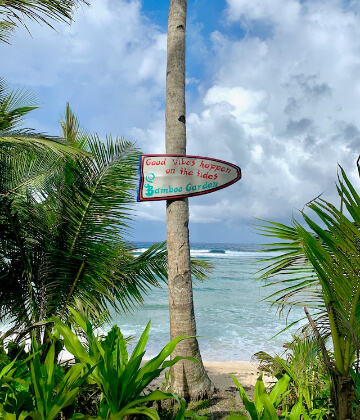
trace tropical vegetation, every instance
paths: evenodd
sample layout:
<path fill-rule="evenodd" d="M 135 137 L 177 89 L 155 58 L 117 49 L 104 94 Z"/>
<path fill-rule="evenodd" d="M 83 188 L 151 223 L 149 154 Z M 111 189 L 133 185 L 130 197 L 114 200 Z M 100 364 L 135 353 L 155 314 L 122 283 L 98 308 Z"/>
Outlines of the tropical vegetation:
<path fill-rule="evenodd" d="M 85 383 L 92 383 L 99 392 L 99 400 L 97 404 L 97 414 L 93 419 L 114 419 L 119 420 L 134 414 L 145 416 L 155 419 L 159 418 L 156 409 L 145 405 L 158 400 L 176 398 L 183 405 L 176 395 L 156 390 L 145 395 L 142 394 L 148 384 L 164 370 L 178 362 L 180 357 L 170 361 L 165 360 L 172 352 L 178 343 L 187 337 L 179 337 L 166 345 L 156 357 L 142 363 L 151 323 L 148 324 L 130 356 L 127 349 L 128 343 L 117 326 L 113 326 L 107 334 L 102 336 L 95 335 L 93 326 L 83 312 L 71 311 L 78 326 L 83 329 L 84 339 L 82 343 L 69 326 L 62 322 L 57 316 L 47 320 L 55 326 L 49 338 L 49 345 L 38 346 L 34 338 L 29 353 L 21 347 L 17 347 L 17 356 L 11 360 L 2 348 L 0 367 L 0 418 L 12 420 L 38 419 L 45 420 L 53 420 L 60 418 L 82 419 L 91 417 L 78 412 L 78 397 Z M 76 363 L 64 367 L 59 364 L 57 358 L 57 349 L 59 342 L 61 349 L 63 344 L 75 357 Z M 177 418 L 184 418 L 186 412 L 182 409 L 182 416 Z"/>
<path fill-rule="evenodd" d="M 143 363 L 143 358 L 145 354 L 145 347 L 148 340 L 150 326 L 149 322 L 129 358 L 127 350 L 127 344 L 118 326 L 113 326 L 106 336 L 100 340 L 95 335 L 89 319 L 75 311 L 71 310 L 75 320 L 84 334 L 85 342 L 81 343 L 77 335 L 64 323 L 58 318 L 54 318 L 55 332 L 58 336 L 63 336 L 65 348 L 70 352 L 85 366 L 91 378 L 101 391 L 102 398 L 99 405 L 99 417 L 103 419 L 120 419 L 131 414 L 146 415 L 152 418 L 157 418 L 156 409 L 147 408 L 144 403 L 165 399 L 174 398 L 173 394 L 156 390 L 144 395 L 143 392 L 153 379 L 159 376 L 162 371 L 172 366 L 183 358 L 177 357 L 171 360 L 166 360 L 173 351 L 178 343 L 188 337 L 180 336 L 173 340 L 164 347 L 157 356 Z M 194 358 L 188 357 L 193 363 L 199 363 Z"/>
<path fill-rule="evenodd" d="M 268 395 L 261 374 L 256 382 L 254 392 L 254 402 L 250 399 L 242 385 L 241 385 L 233 374 L 232 377 L 239 391 L 240 397 L 243 402 L 244 406 L 250 415 L 252 420 L 263 420 L 268 419 L 275 420 L 279 420 L 279 417 L 277 413 L 276 408 L 280 405 L 286 394 L 286 390 L 290 381 L 290 377 L 286 374 L 284 374 L 281 379 L 279 379 Z M 244 420 L 248 419 L 247 415 L 231 413 L 229 418 L 232 420 Z M 300 417 L 301 412 L 298 413 L 297 405 L 295 405 L 292 410 L 292 416 L 297 419 Z"/>
<path fill-rule="evenodd" d="M 37 108 L 38 100 L 32 93 L 23 89 L 12 89 L 0 78 L 0 281 L 0 319 L 8 324 L 9 330 L 1 337 L 0 356 L 0 417 L 9 420 L 73 418 L 121 419 L 130 415 L 146 416 L 155 419 L 159 417 L 157 411 L 148 405 L 159 399 L 178 399 L 180 409 L 175 418 L 195 417 L 194 413 L 186 410 L 186 403 L 174 394 L 158 390 L 146 393 L 148 384 L 165 369 L 183 361 L 177 372 L 189 379 L 178 385 L 173 374 L 172 385 L 182 393 L 195 398 L 212 392 L 212 386 L 202 365 L 199 350 L 195 352 L 201 363 L 183 353 L 194 347 L 195 337 L 175 336 L 154 359 L 143 362 L 150 326 L 149 322 L 132 353 L 128 354 L 129 339 L 124 338 L 119 327 L 113 326 L 105 336 L 96 332 L 98 327 L 111 320 L 108 308 L 126 312 L 142 302 L 144 293 L 167 279 L 167 255 L 163 244 L 155 245 L 141 255 L 135 255 L 133 247 L 124 240 L 124 234 L 130 229 L 133 212 L 132 207 L 139 151 L 126 139 L 108 136 L 105 141 L 85 131 L 68 105 L 61 121 L 62 137 L 56 138 L 23 127 L 24 116 Z M 284 313 L 294 305 L 303 307 L 308 324 L 287 346 L 286 354 L 271 356 L 263 352 L 256 355 L 261 369 L 277 379 L 268 392 L 260 375 L 257 381 L 252 402 L 240 383 L 234 378 L 241 399 L 251 419 L 323 420 L 332 418 L 343 420 L 360 418 L 360 376 L 359 372 L 360 336 L 360 232 L 360 196 L 340 166 L 337 187 L 340 200 L 339 208 L 319 197 L 310 203 L 301 211 L 302 223 L 294 219 L 291 226 L 265 221 L 258 228 L 262 235 L 277 239 L 266 248 L 278 253 L 265 261 L 267 266 L 259 272 L 259 278 L 278 288 L 268 299 Z M 28 30 L 27 21 L 32 20 L 52 27 L 52 20 L 71 24 L 74 9 L 81 4 L 88 5 L 87 0 L 0 0 L 0 42 L 9 42 L 12 31 L 20 24 Z M 78 412 L 81 398 L 90 388 L 94 402 L 92 412 Z M 183 236 L 188 240 L 186 200 L 173 213 L 177 224 L 180 212 L 185 221 Z M 180 109 L 172 120 L 180 131 L 181 142 L 187 136 Z M 62 364 L 58 356 L 64 348 L 75 358 L 72 365 Z M 188 313 L 193 311 L 191 282 L 186 280 Z M 203 278 L 206 265 L 198 263 L 192 266 L 193 274 Z M 184 16 L 186 22 L 186 0 L 178 0 Z M 243 419 L 247 416 L 231 413 L 230 419 Z M 180 325 L 184 319 L 180 310 L 175 324 Z M 185 77 L 184 69 L 178 68 L 180 79 Z M 174 352 L 182 355 L 166 360 Z M 182 57 L 182 43 L 176 52 Z M 312 210 L 316 218 L 308 216 L 308 210 Z"/>
<path fill-rule="evenodd" d="M 56 21 L 69 24 L 72 22 L 73 18 L 74 9 L 82 4 L 87 5 L 90 3 L 85 0 L 0 0 L 0 42 L 7 42 L 8 44 L 12 31 L 19 25 L 23 25 L 28 31 L 28 27 L 26 23 L 27 20 L 31 20 L 41 24 L 45 24 L 52 28 L 53 28 L 51 21 Z"/>
<path fill-rule="evenodd" d="M 300 212 L 307 229 L 299 222 L 293 219 L 292 227 L 270 221 L 258 227 L 261 234 L 279 240 L 265 247 L 279 254 L 265 260 L 268 266 L 260 271 L 259 278 L 267 281 L 267 284 L 282 286 L 268 298 L 283 311 L 295 305 L 303 306 L 309 323 L 308 332 L 312 332 L 321 350 L 322 363 L 330 381 L 330 392 L 335 418 L 340 420 L 357 418 L 358 401 L 356 384 L 359 380 L 360 296 L 360 198 L 343 169 L 339 167 L 337 189 L 340 200 L 339 208 L 319 197 L 305 207 L 314 212 L 316 219 L 309 217 L 305 210 Z M 359 161 L 358 170 L 360 175 Z"/>
<path fill-rule="evenodd" d="M 137 154 L 132 145 L 121 139 L 108 138 L 105 146 L 95 135 L 80 139 L 80 133 L 68 131 L 70 119 L 65 119 L 63 125 L 65 141 L 73 146 L 71 150 L 59 141 L 50 143 L 48 136 L 25 129 L 16 130 L 14 123 L 30 110 L 21 106 L 16 109 L 13 117 L 11 105 L 5 114 L 10 118 L 9 125 L 0 132 L 2 176 L 1 195 L 3 208 L 0 217 L 3 224 L 5 245 L 1 256 L 4 275 L 10 292 L 7 298 L 2 294 L 0 301 L 5 303 L 0 314 L 9 317 L 15 330 L 29 328 L 37 323 L 37 341 L 47 340 L 49 333 L 46 323 L 41 329 L 39 324 L 51 314 L 57 314 L 64 320 L 68 313 L 67 309 L 73 298 L 78 297 L 88 304 L 95 316 L 109 304 L 117 308 L 119 304 L 126 310 L 142 300 L 141 295 L 150 284 L 154 285 L 165 278 L 166 253 L 162 245 L 151 249 L 145 254 L 135 259 L 130 246 L 119 239 L 119 231 L 127 228 L 128 195 L 130 193 L 132 159 Z M 33 21 L 53 27 L 53 21 L 71 23 L 75 7 L 90 4 L 85 0 L 0 0 L 0 42 L 9 42 L 12 31 L 20 24 L 29 31 L 28 21 Z M 188 254 L 187 264 L 181 275 L 186 280 L 183 289 L 189 297 L 188 314 L 191 320 L 187 330 L 179 329 L 191 337 L 191 344 L 182 343 L 179 347 L 179 354 L 191 353 L 201 361 L 200 350 L 194 351 L 196 340 L 192 305 L 191 272 L 203 275 L 202 265 L 193 266 Z M 178 390 L 184 395 L 187 388 L 196 399 L 200 395 L 210 394 L 213 388 L 202 364 L 195 367 L 184 363 L 190 379 L 186 389 Z M 112 195 L 109 183 L 111 176 L 116 177 L 116 170 L 108 169 L 116 159 L 122 166 Z M 111 197 L 117 202 L 117 208 L 103 216 L 102 211 L 107 212 Z M 175 323 L 182 325 L 187 318 L 180 313 Z M 190 252 L 181 245 L 175 252 L 175 259 L 179 252 Z M 123 202 L 119 203 L 119 189 L 123 195 Z M 171 333 L 172 339 L 179 333 L 175 331 Z M 174 320 L 176 311 L 170 308 Z M 173 277 L 170 271 L 169 284 Z"/>
<path fill-rule="evenodd" d="M 303 417 L 318 420 L 331 418 L 330 383 L 329 377 L 324 370 L 324 366 L 318 341 L 305 331 L 300 336 L 292 335 L 293 340 L 285 345 L 286 349 L 282 355 L 277 355 L 273 356 L 264 352 L 258 352 L 253 356 L 259 365 L 259 369 L 265 374 L 269 374 L 280 382 L 285 376 L 287 384 L 285 392 L 283 391 L 280 407 L 284 418 L 299 418 L 299 411 Z"/>
<path fill-rule="evenodd" d="M 158 391 L 141 396 L 147 385 L 165 369 L 185 358 L 176 356 L 172 361 L 165 361 L 184 336 L 174 338 L 158 356 L 141 366 L 150 326 L 147 326 L 131 357 L 127 357 L 127 341 L 115 325 L 105 337 L 95 335 L 94 330 L 110 320 L 109 307 L 118 312 L 128 311 L 141 302 L 145 293 L 167 279 L 167 256 L 164 244 L 154 245 L 140 255 L 134 254 L 134 248 L 122 238 L 131 226 L 139 152 L 129 141 L 109 136 L 103 143 L 98 136 L 87 134 L 68 105 L 61 121 L 62 138 L 52 138 L 20 127 L 26 114 L 36 108 L 36 101 L 30 101 L 32 95 L 24 90 L 11 90 L 2 79 L 0 86 L 0 276 L 3 286 L 0 291 L 0 319 L 7 324 L 8 330 L 1 338 L 2 347 L 0 373 L 0 416 L 7 419 L 39 418 L 52 420 L 61 416 L 73 415 L 77 401 L 83 390 L 94 385 L 101 398 L 95 406 L 99 418 L 119 418 L 136 413 L 157 418 L 156 411 L 146 406 L 148 402 L 161 399 L 177 398 L 180 405 L 178 418 L 193 416 L 175 394 Z M 65 347 L 78 361 L 71 367 L 62 366 L 58 356 Z M 192 272 L 196 278 L 203 279 L 208 264 L 198 261 L 192 261 Z M 25 351 L 24 338 L 30 339 L 30 351 Z"/>
<path fill-rule="evenodd" d="M 132 212 L 133 192 L 137 174 L 138 150 L 130 143 L 121 138 L 113 139 L 109 136 L 104 144 L 96 135 L 86 135 L 68 106 L 61 124 L 65 141 L 59 142 L 27 138 L 1 136 L 0 160 L 3 168 L 0 180 L 0 224 L 1 228 L 0 273 L 4 286 L 0 293 L 0 316 L 13 325 L 12 332 L 21 331 L 56 314 L 66 321 L 68 314 L 67 308 L 77 298 L 87 305 L 94 317 L 103 314 L 103 320 L 109 320 L 107 308 L 111 306 L 116 310 L 127 310 L 142 302 L 142 294 L 152 286 L 158 286 L 161 280 L 166 281 L 166 253 L 163 244 L 153 246 L 140 256 L 135 256 L 132 247 L 121 238 L 129 226 Z"/>

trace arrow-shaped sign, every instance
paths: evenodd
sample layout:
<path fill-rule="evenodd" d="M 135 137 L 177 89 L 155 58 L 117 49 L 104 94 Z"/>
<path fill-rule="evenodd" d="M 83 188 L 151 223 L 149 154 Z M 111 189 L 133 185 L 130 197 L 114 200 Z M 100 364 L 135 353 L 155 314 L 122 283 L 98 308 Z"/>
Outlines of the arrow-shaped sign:
<path fill-rule="evenodd" d="M 151 155 L 141 155 L 139 169 L 140 179 L 138 193 L 138 201 L 152 201 L 186 197 L 205 194 L 224 188 L 238 181 L 241 177 L 241 169 L 236 165 L 216 159 L 204 157 L 184 155 L 162 155 L 155 154 Z"/>

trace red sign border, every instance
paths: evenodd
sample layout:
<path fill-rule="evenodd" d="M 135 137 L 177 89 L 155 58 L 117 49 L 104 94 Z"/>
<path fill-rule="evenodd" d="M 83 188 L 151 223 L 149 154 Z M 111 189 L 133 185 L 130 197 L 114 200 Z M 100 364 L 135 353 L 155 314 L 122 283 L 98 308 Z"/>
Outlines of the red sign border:
<path fill-rule="evenodd" d="M 236 182 L 241 179 L 241 168 L 231 163 L 218 159 L 200 156 L 190 155 L 166 154 L 144 154 L 139 156 L 139 184 L 137 196 L 137 202 L 148 201 L 175 200 L 178 199 L 206 194 L 228 187 Z M 145 158 L 152 157 L 161 157 L 193 158 L 198 159 L 205 159 L 224 164 L 233 167 L 237 172 L 237 177 L 233 180 L 225 184 L 218 187 L 213 188 L 209 190 L 200 192 L 196 192 L 174 196 L 169 196 L 150 198 L 145 198 L 141 196 L 141 192 L 143 188 L 144 181 L 143 168 L 142 164 Z"/>

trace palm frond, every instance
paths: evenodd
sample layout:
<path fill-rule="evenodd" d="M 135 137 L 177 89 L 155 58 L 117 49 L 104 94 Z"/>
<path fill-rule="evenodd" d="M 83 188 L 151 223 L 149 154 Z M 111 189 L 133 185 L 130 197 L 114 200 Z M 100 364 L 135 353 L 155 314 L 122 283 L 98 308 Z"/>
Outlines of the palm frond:
<path fill-rule="evenodd" d="M 38 108 L 39 99 L 33 91 L 22 88 L 15 89 L 11 89 L 7 82 L 2 78 L 0 78 L 0 131 L 4 131 L 10 128 L 13 130 L 17 128 L 23 121 L 23 117 L 29 112 Z"/>
<path fill-rule="evenodd" d="M 264 244 L 264 252 L 272 252 L 272 256 L 259 260 L 259 263 L 266 264 L 265 267 L 256 272 L 258 280 L 265 281 L 265 287 L 276 286 L 278 289 L 265 299 L 269 301 L 279 309 L 280 313 L 286 313 L 293 306 L 306 306 L 315 308 L 320 311 L 324 309 L 322 300 L 318 290 L 318 278 L 313 268 L 309 263 L 302 247 L 302 242 L 296 227 L 287 226 L 283 224 L 274 222 L 269 222 L 259 219 L 257 219 L 268 224 L 262 225 L 256 225 L 255 228 L 262 236 L 273 237 L 283 241 L 270 244 Z"/>
<path fill-rule="evenodd" d="M 0 177 L 0 185 L 3 192 L 0 196 L 0 226 L 1 230 L 0 277 L 4 284 L 8 284 L 12 291 L 11 295 L 0 292 L 0 316 L 17 316 L 11 320 L 18 326 L 22 324 L 28 327 L 34 322 L 38 323 L 52 315 L 58 315 L 65 319 L 69 316 L 68 307 L 75 307 L 79 301 L 85 306 L 91 318 L 99 318 L 99 314 L 105 314 L 102 320 L 109 320 L 109 306 L 118 311 L 128 311 L 143 301 L 143 296 L 153 287 L 159 287 L 167 278 L 167 256 L 165 244 L 156 244 L 140 255 L 136 253 L 131 245 L 123 240 L 123 234 L 129 231 L 134 211 L 135 197 L 134 190 L 137 182 L 138 158 L 139 151 L 128 141 L 108 136 L 103 143 L 97 135 L 87 135 L 68 105 L 61 124 L 65 140 L 57 143 L 45 138 L 12 136 L 0 137 L 0 161 L 3 168 Z M 208 263 L 192 261 L 193 274 L 198 278 L 204 278 L 209 267 Z"/>
<path fill-rule="evenodd" d="M 122 234 L 129 229 L 133 210 L 134 196 L 133 192 L 137 174 L 138 152 L 131 143 L 119 138 L 114 140 L 109 135 L 105 145 L 96 135 L 85 137 L 81 134 L 80 142 L 76 140 L 79 126 L 76 119 L 72 117 L 69 107 L 63 127 L 65 133 L 71 137 L 76 145 L 91 153 L 92 159 L 68 159 L 63 168 L 63 177 L 55 180 L 55 185 L 48 184 L 44 192 L 46 199 L 41 205 L 54 215 L 51 244 L 46 252 L 50 262 L 43 272 L 47 279 L 47 292 L 51 302 L 48 309 L 51 313 L 58 313 L 59 309 L 64 308 L 76 298 L 88 303 L 95 313 L 105 311 L 109 304 L 116 309 L 125 311 L 142 302 L 144 293 L 152 286 L 159 286 L 159 281 L 166 279 L 166 254 L 162 246 L 152 248 L 142 255 L 135 257 L 130 246 L 121 240 Z"/>
<path fill-rule="evenodd" d="M 88 0 L 5 0 L 1 0 L 0 5 L 0 17 L 3 27 L 3 31 L 1 34 L 0 41 L 8 42 L 9 36 L 9 29 L 12 29 L 20 24 L 26 28 L 27 28 L 26 19 L 32 20 L 41 24 L 45 24 L 50 27 L 53 28 L 51 21 L 63 22 L 69 24 L 72 22 L 73 18 L 74 9 L 82 4 L 89 5 Z"/>
<path fill-rule="evenodd" d="M 4 154 L 13 155 L 17 153 L 15 148 L 18 147 L 24 150 L 32 151 L 38 153 L 51 151 L 52 152 L 59 156 L 68 155 L 73 155 L 73 156 L 81 154 L 86 157 L 85 152 L 66 144 L 64 140 L 59 138 L 40 133 L 35 133 L 26 129 L 22 130 L 0 131 L 0 143 L 1 153 Z"/>
<path fill-rule="evenodd" d="M 10 42 L 11 35 L 16 26 L 13 22 L 5 21 L 1 21 L 0 19 L 0 42 L 6 43 L 9 44 Z"/>
<path fill-rule="evenodd" d="M 344 213 L 342 207 L 338 209 L 332 204 L 319 197 L 307 205 L 320 221 L 316 222 L 304 211 L 300 212 L 307 228 L 294 219 L 291 227 L 271 222 L 258 227 L 260 234 L 277 238 L 283 241 L 267 246 L 266 250 L 275 250 L 280 253 L 261 261 L 269 264 L 258 272 L 258 279 L 267 280 L 274 277 L 270 285 L 281 285 L 285 286 L 274 292 L 269 298 L 273 303 L 283 308 L 287 305 L 296 305 L 315 308 L 318 312 L 318 317 L 314 320 L 321 328 L 323 336 L 331 333 L 338 372 L 348 372 L 356 353 L 359 349 L 360 331 L 360 198 L 341 167 L 340 168 L 337 187 L 341 201 L 347 210 L 349 217 Z"/>
<path fill-rule="evenodd" d="M 191 273 L 193 278 L 198 281 L 202 282 L 207 279 L 208 279 L 210 274 L 213 269 L 213 267 L 212 263 L 208 260 L 202 259 L 198 259 L 191 257 L 190 261 L 191 265 Z"/>
<path fill-rule="evenodd" d="M 72 144 L 76 144 L 81 149 L 82 149 L 87 140 L 88 135 L 85 129 L 81 127 L 80 122 L 76 116 L 71 109 L 69 103 L 67 103 L 66 108 L 65 114 L 60 121 L 60 125 L 62 130 L 62 134 L 67 143 Z"/>

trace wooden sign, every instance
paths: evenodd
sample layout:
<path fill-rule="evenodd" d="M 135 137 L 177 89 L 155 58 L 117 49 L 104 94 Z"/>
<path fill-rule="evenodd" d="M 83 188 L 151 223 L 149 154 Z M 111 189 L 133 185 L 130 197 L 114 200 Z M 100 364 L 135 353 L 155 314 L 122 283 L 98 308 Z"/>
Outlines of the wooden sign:
<path fill-rule="evenodd" d="M 236 165 L 216 159 L 204 157 L 185 155 L 152 155 L 141 155 L 139 169 L 140 178 L 137 201 L 151 201 L 187 197 L 205 194 L 224 188 L 238 181 L 241 177 L 241 169 Z"/>

